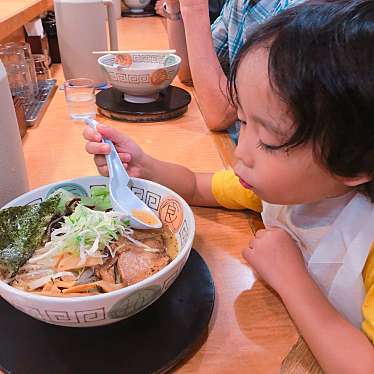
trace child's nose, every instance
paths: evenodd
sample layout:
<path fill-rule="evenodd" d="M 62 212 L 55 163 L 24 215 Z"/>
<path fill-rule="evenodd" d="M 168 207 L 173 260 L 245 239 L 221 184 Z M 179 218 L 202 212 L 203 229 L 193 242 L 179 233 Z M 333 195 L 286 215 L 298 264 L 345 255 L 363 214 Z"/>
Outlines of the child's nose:
<path fill-rule="evenodd" d="M 234 154 L 237 159 L 241 161 L 248 167 L 253 167 L 254 158 L 253 160 L 253 158 L 251 149 L 252 149 L 250 142 L 243 137 L 241 138 L 243 139 L 240 138 L 237 146 L 235 150 Z"/>
<path fill-rule="evenodd" d="M 258 135 L 255 127 L 247 123 L 247 125 L 241 127 L 237 146 L 234 153 L 235 157 L 240 160 L 248 167 L 253 167 L 254 162 L 254 158 L 255 152 L 257 148 L 258 139 Z"/>

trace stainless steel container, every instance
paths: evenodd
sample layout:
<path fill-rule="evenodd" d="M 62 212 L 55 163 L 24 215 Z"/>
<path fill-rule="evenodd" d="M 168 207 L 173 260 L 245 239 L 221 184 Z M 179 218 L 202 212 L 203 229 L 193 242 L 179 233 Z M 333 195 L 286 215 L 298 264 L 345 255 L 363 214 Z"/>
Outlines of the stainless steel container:
<path fill-rule="evenodd" d="M 0 150 L 0 207 L 4 205 L 14 198 L 28 191 L 28 181 L 23 152 L 21 139 L 12 98 L 7 77 L 6 71 L 1 61 L 0 62 Z"/>

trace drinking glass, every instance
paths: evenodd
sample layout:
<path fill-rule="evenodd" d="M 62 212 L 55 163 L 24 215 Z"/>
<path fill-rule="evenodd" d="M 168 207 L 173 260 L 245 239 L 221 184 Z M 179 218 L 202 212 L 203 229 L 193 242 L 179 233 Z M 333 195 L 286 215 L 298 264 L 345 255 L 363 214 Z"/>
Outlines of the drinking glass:
<path fill-rule="evenodd" d="M 28 68 L 26 64 L 8 64 L 7 70 L 8 78 L 12 94 L 12 96 L 17 96 L 23 98 L 25 107 L 27 107 L 33 103 L 34 99 L 33 87 Z"/>
<path fill-rule="evenodd" d="M 26 60 L 23 51 L 16 51 L 12 49 L 8 48 L 3 45 L 0 45 L 0 58 L 2 61 L 6 70 L 7 70 L 10 65 L 15 65 L 26 64 Z"/>
<path fill-rule="evenodd" d="M 33 88 L 33 94 L 36 98 L 39 91 L 35 68 L 34 60 L 33 60 L 31 52 L 30 44 L 23 41 L 18 42 L 8 42 L 1 47 L 9 53 L 16 54 L 22 54 L 22 61 L 15 62 L 19 64 L 24 64 L 26 65 L 30 75 L 31 81 Z"/>
<path fill-rule="evenodd" d="M 12 96 L 17 96 L 22 98 L 25 108 L 26 108 L 33 104 L 34 100 L 34 96 L 32 80 L 30 74 L 23 50 L 18 50 L 2 45 L 0 48 L 0 58 L 4 65 L 7 72 L 9 84 L 11 89 Z"/>
<path fill-rule="evenodd" d="M 47 56 L 43 54 L 33 54 L 32 56 L 34 61 L 37 80 L 39 81 L 43 81 L 49 79 L 50 79 L 50 71 L 48 65 L 49 67 L 50 60 L 49 56 Z"/>
<path fill-rule="evenodd" d="M 70 117 L 75 120 L 81 120 L 88 115 L 93 118 L 96 116 L 95 93 L 95 85 L 93 80 L 85 78 L 76 78 L 68 80 L 64 83 L 64 87 L 65 95 L 66 100 Z"/>

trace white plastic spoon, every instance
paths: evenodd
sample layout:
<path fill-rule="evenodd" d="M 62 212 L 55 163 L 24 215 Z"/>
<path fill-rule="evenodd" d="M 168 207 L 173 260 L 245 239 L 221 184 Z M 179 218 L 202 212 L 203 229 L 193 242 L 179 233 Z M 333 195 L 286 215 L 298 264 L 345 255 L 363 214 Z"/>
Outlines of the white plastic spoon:
<path fill-rule="evenodd" d="M 154 229 L 161 228 L 162 224 L 156 214 L 141 200 L 134 194 L 128 186 L 130 179 L 115 148 L 113 143 L 109 139 L 103 138 L 103 142 L 111 146 L 111 153 L 106 156 L 109 172 L 109 192 L 113 210 L 123 212 L 129 216 L 131 228 L 139 229 Z M 89 117 L 85 117 L 84 120 L 86 124 L 95 129 L 99 122 Z M 138 213 L 138 216 L 145 216 L 150 223 L 144 222 L 133 215 Z"/>

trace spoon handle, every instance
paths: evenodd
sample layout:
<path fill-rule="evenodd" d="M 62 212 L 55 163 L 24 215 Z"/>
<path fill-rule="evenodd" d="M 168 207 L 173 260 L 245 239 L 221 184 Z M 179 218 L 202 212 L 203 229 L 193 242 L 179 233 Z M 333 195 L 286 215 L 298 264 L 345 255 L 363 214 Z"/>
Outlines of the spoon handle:
<path fill-rule="evenodd" d="M 106 156 L 109 172 L 109 176 L 112 178 L 118 178 L 121 184 L 126 186 L 130 183 L 130 178 L 125 168 L 124 167 L 116 149 L 112 141 L 108 139 L 103 137 L 102 142 L 109 145 L 111 148 L 111 153 Z M 92 129 L 96 130 L 96 126 L 100 123 L 99 122 L 89 117 L 85 117 L 84 120 Z"/>
<path fill-rule="evenodd" d="M 106 158 L 109 170 L 109 174 L 110 176 L 118 179 L 122 185 L 128 186 L 130 179 L 129 175 L 124 167 L 116 149 L 113 143 L 108 139 L 104 138 L 103 141 L 111 147 L 111 153 L 107 155 L 106 154 Z"/>

